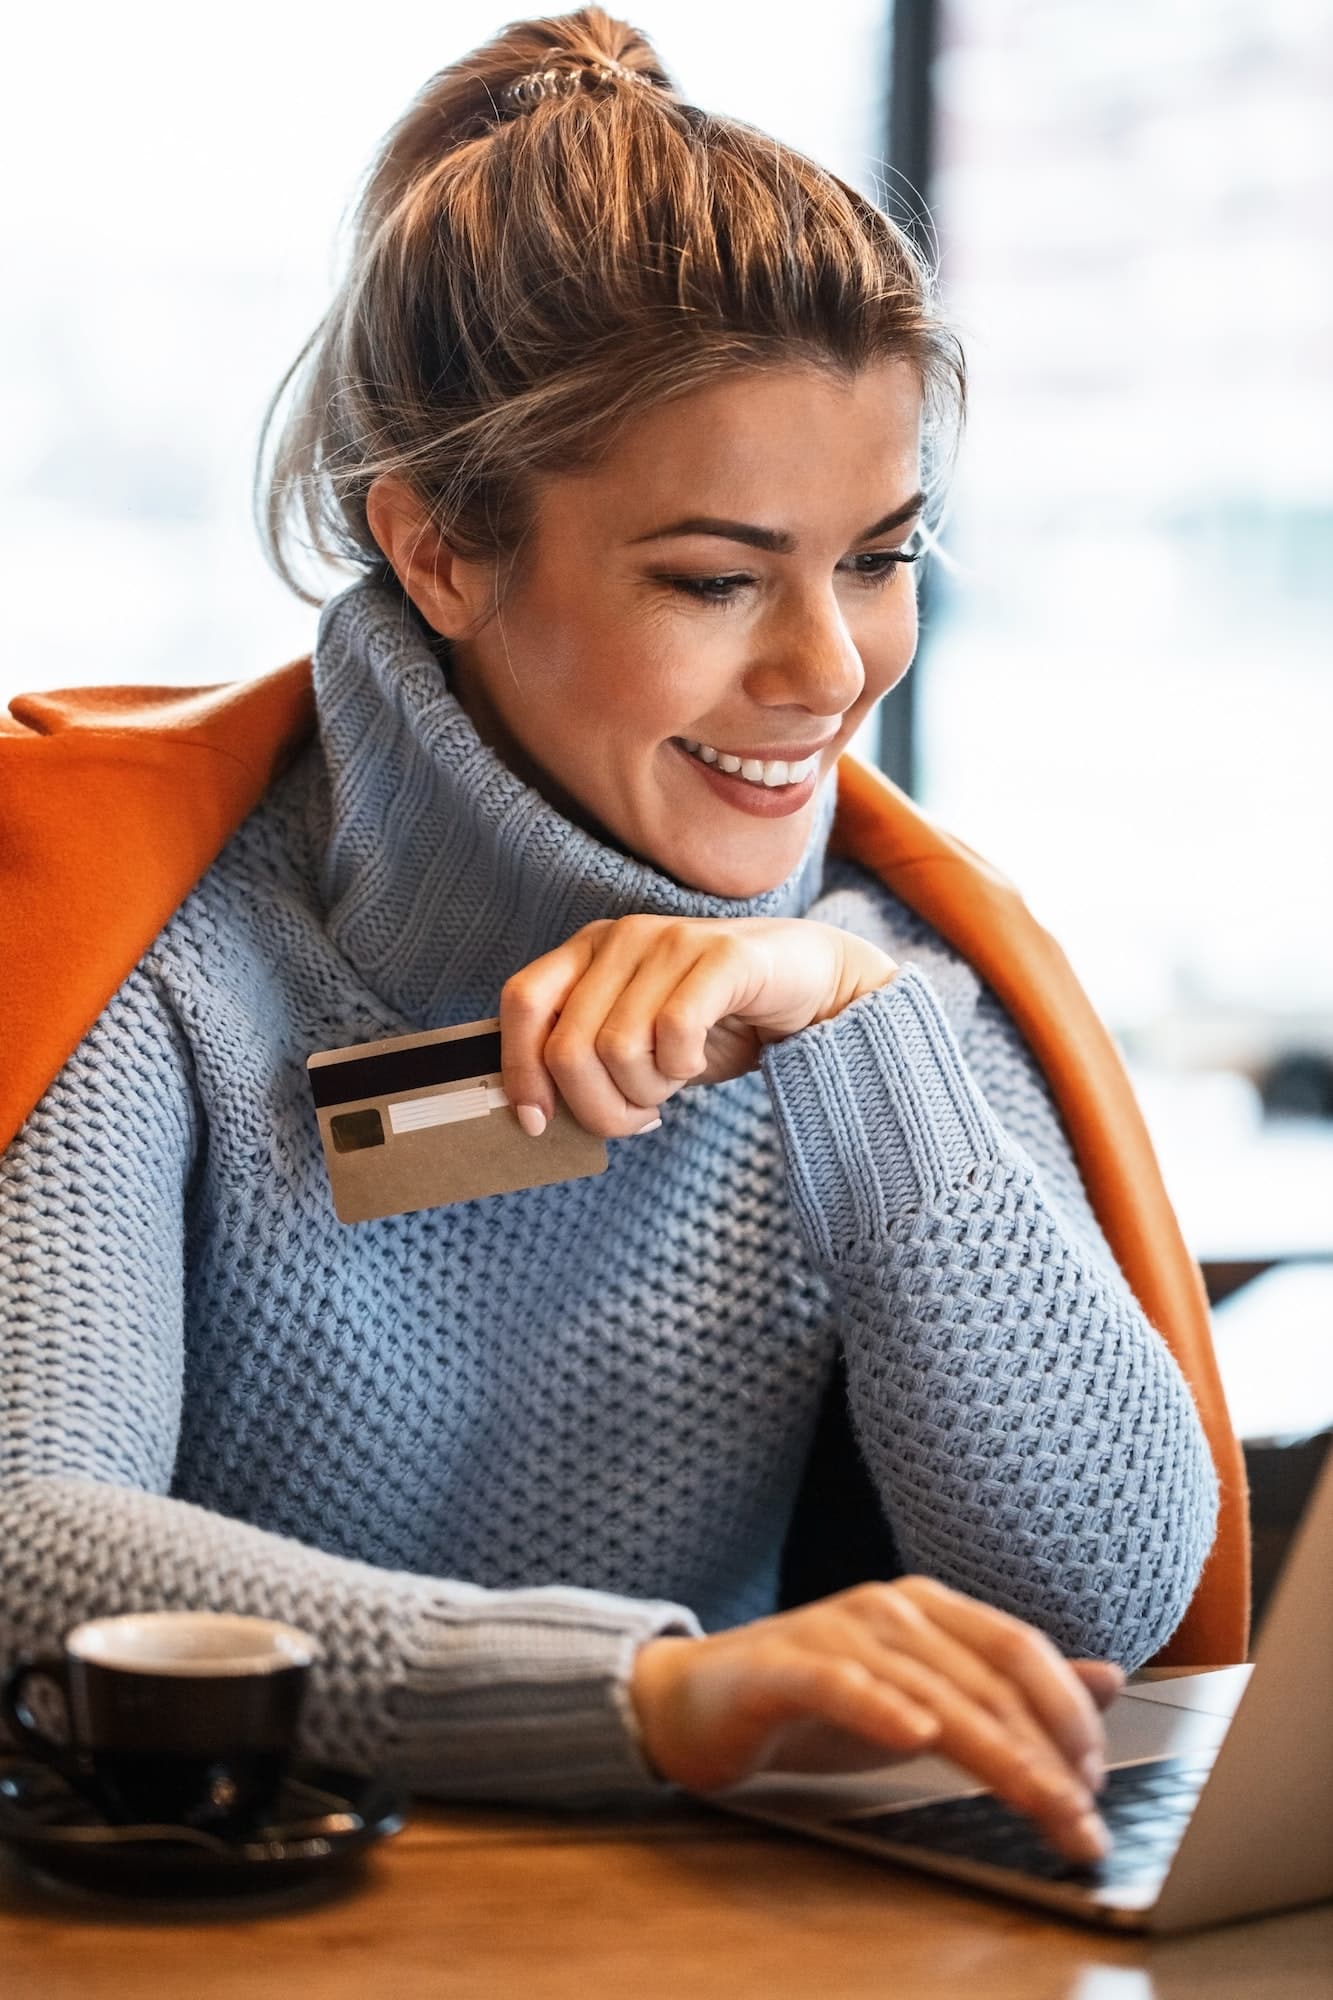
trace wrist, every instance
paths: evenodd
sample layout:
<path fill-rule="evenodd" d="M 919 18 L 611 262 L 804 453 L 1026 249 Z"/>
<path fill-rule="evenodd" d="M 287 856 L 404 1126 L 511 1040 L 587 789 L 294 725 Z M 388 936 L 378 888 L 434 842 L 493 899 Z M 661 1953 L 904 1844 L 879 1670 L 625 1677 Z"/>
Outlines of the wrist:
<path fill-rule="evenodd" d="M 779 1030 L 760 1028 L 755 1031 L 761 1048 L 785 1041 L 792 1035 L 836 1017 L 855 1001 L 893 982 L 901 969 L 897 961 L 876 946 L 852 934 L 836 931 L 840 946 L 836 955 L 835 984 L 830 994 L 800 1026 L 794 1025 Z M 835 932 L 835 926 L 822 927 Z"/>
<path fill-rule="evenodd" d="M 830 1002 L 810 1023 L 834 1018 L 859 999 L 892 983 L 901 969 L 897 961 L 877 947 L 864 940 L 849 937 L 849 948 L 845 954 L 842 973 Z"/>

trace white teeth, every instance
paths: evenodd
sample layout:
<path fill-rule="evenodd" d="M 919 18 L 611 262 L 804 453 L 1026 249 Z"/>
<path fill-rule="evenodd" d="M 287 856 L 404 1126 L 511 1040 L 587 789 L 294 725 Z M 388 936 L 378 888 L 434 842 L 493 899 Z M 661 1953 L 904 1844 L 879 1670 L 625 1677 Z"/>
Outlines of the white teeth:
<path fill-rule="evenodd" d="M 719 770 L 729 774 L 739 774 L 745 781 L 769 788 L 775 788 L 803 782 L 818 766 L 818 754 L 801 761 L 742 759 L 694 740 L 681 738 L 688 751 L 707 764 L 715 764 Z"/>

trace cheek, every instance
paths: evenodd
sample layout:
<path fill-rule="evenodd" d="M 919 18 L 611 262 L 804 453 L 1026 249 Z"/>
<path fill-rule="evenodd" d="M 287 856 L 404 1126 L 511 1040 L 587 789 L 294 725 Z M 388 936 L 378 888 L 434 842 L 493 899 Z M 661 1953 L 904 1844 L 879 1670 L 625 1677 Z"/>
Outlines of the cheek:
<path fill-rule="evenodd" d="M 868 689 L 878 696 L 890 691 L 907 673 L 915 653 L 918 639 L 918 616 L 915 592 L 909 584 L 892 602 L 879 605 L 861 621 L 854 635 L 866 674 Z"/>
<path fill-rule="evenodd" d="M 717 659 L 718 647 L 682 620 L 678 626 L 659 618 L 635 620 L 627 616 L 595 680 L 584 683 L 583 714 L 596 717 L 600 730 L 651 751 L 714 711 L 734 672 L 728 661 Z"/>
<path fill-rule="evenodd" d="M 674 663 L 635 643 L 632 632 L 623 632 L 597 652 L 586 644 L 580 649 L 563 649 L 544 682 L 541 729 L 549 752 L 558 745 L 573 767 L 601 779 L 614 767 L 627 772 L 635 755 L 653 754 L 666 738 L 681 733 L 696 712 L 689 708 L 690 677 L 678 658 Z M 612 745 L 618 755 L 607 758 Z"/>

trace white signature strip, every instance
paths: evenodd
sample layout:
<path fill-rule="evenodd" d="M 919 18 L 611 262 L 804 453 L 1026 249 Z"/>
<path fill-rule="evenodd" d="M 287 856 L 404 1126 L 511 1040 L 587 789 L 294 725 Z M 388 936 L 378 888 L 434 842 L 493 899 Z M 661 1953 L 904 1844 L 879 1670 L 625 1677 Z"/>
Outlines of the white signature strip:
<path fill-rule="evenodd" d="M 492 1110 L 509 1104 L 505 1092 L 500 1085 L 483 1085 L 432 1097 L 389 1103 L 388 1110 L 390 1127 L 395 1134 L 484 1116 Z"/>

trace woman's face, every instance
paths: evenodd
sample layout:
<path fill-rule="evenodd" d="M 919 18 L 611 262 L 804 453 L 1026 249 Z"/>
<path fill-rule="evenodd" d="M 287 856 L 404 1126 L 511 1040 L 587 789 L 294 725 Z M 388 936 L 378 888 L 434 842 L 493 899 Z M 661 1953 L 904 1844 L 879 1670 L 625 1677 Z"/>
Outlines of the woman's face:
<path fill-rule="evenodd" d="M 814 793 L 872 707 L 907 672 L 917 640 L 912 568 L 895 561 L 922 507 L 919 464 L 920 386 L 909 364 L 890 360 L 847 378 L 803 368 L 734 376 L 660 407 L 634 423 L 597 469 L 546 481 L 516 582 L 496 611 L 494 569 L 446 557 L 436 577 L 398 570 L 423 616 L 452 640 L 451 685 L 485 741 L 567 817 L 687 886 L 730 898 L 748 898 L 777 885 L 794 870 L 809 839 Z M 757 785 L 686 749 L 687 742 L 750 764 L 815 760 L 808 776 Z M 371 519 L 392 560 L 397 551 L 374 505 Z"/>

